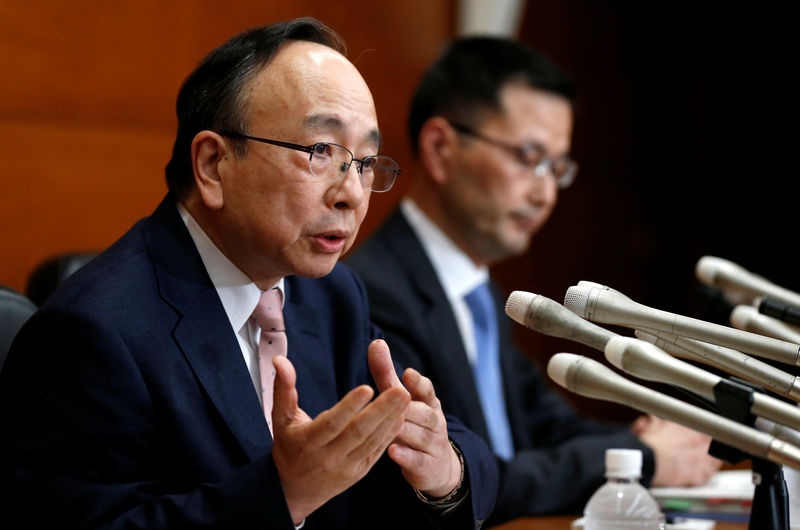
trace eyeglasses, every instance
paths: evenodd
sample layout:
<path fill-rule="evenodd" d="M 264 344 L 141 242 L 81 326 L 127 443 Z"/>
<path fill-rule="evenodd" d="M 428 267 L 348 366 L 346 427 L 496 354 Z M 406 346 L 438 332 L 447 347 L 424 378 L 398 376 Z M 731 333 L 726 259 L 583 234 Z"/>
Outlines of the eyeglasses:
<path fill-rule="evenodd" d="M 538 177 L 544 177 L 549 172 L 554 176 L 559 189 L 565 189 L 573 183 L 578 170 L 578 164 L 567 156 L 555 157 L 547 157 L 545 148 L 541 145 L 534 143 L 522 146 L 513 145 L 483 135 L 462 124 L 450 122 L 451 126 L 457 131 L 483 141 L 502 148 L 513 154 L 521 165 L 534 168 L 534 174 Z"/>
<path fill-rule="evenodd" d="M 320 142 L 307 146 L 275 140 L 261 138 L 233 132 L 224 131 L 218 133 L 224 136 L 250 140 L 309 153 L 309 168 L 311 173 L 319 177 L 337 180 L 345 177 L 352 163 L 355 162 L 362 186 L 374 192 L 385 192 L 390 190 L 401 171 L 398 162 L 388 157 L 375 155 L 357 159 L 350 150 L 338 144 L 326 142 Z"/>

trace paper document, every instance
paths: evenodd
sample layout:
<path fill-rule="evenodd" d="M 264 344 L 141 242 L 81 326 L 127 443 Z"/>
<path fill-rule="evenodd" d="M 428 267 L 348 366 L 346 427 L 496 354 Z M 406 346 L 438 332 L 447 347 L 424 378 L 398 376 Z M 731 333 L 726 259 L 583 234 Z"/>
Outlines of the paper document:
<path fill-rule="evenodd" d="M 665 513 L 710 514 L 721 515 L 725 514 L 736 515 L 747 515 L 750 511 L 755 487 L 752 482 L 752 470 L 731 470 L 716 473 L 706 485 L 698 487 L 686 488 L 651 488 L 651 493 Z"/>

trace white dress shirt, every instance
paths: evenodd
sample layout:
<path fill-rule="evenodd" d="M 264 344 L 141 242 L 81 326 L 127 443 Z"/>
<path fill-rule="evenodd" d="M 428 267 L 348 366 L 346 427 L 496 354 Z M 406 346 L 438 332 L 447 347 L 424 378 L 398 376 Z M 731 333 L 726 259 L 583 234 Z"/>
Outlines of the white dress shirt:
<path fill-rule="evenodd" d="M 400 207 L 421 243 L 437 275 L 454 313 L 465 348 L 469 362 L 474 365 L 477 355 L 474 335 L 472 313 L 463 298 L 478 286 L 488 280 L 488 268 L 484 266 L 476 266 L 472 260 L 436 225 L 422 211 L 411 199 L 407 198 L 401 202 Z"/>
<path fill-rule="evenodd" d="M 178 204 L 180 214 L 192 238 L 218 294 L 233 330 L 236 335 L 243 357 L 249 371 L 259 402 L 262 399 L 258 361 L 258 344 L 260 336 L 260 328 L 251 316 L 259 300 L 262 291 L 237 267 L 222 253 L 185 208 Z M 285 301 L 284 282 L 282 277 L 274 287 L 279 289 Z"/>
<path fill-rule="evenodd" d="M 187 210 L 179 202 L 178 207 L 181 216 L 195 244 L 208 273 L 216 289 L 237 339 L 260 403 L 262 399 L 258 361 L 258 344 L 260 337 L 260 328 L 252 316 L 262 292 L 251 280 L 222 253 Z M 284 279 L 282 278 L 271 288 L 276 288 L 281 292 L 282 306 L 285 300 Z M 300 530 L 304 525 L 304 520 L 294 525 L 295 530 Z"/>

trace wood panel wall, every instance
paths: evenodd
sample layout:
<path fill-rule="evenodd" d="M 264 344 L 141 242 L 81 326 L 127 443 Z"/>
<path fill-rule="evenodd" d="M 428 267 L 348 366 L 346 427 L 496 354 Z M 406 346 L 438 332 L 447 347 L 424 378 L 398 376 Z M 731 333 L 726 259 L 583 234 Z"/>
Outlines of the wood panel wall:
<path fill-rule="evenodd" d="M 349 58 L 358 66 L 373 91 L 387 154 L 397 158 L 410 176 L 414 171 L 404 132 L 407 104 L 420 74 L 453 32 L 454 0 L 430 0 L 321 2 L 309 0 L 255 2 L 239 0 L 134 0 L 122 1 L 0 0 L 0 183 L 0 283 L 23 291 L 30 271 L 44 259 L 62 252 L 99 250 L 109 245 L 137 220 L 153 210 L 166 191 L 162 169 L 169 158 L 176 125 L 174 102 L 181 81 L 208 52 L 242 29 L 299 16 L 314 16 L 334 28 L 347 41 Z M 395 191 L 374 199 L 361 235 L 369 233 L 396 202 L 408 184 L 401 182 Z"/>
<path fill-rule="evenodd" d="M 800 74 L 793 53 L 793 16 L 765 8 L 735 12 L 684 0 L 664 0 L 630 5 L 608 0 L 560 0 L 556 2 L 529 2 L 519 39 L 545 52 L 574 76 L 578 95 L 573 154 L 582 167 L 574 187 L 560 195 L 558 208 L 527 254 L 500 264 L 492 270 L 503 288 L 533 291 L 560 301 L 567 287 L 585 279 L 606 283 L 646 305 L 709 320 L 713 318 L 695 291 L 693 265 L 703 253 L 727 257 L 786 287 L 799 289 L 792 251 L 798 234 L 795 183 L 800 107 L 794 92 Z M 338 31 L 348 43 L 349 55 L 372 88 L 387 152 L 398 159 L 405 170 L 395 190 L 374 196 L 359 241 L 372 231 L 401 196 L 416 170 L 405 136 L 406 107 L 420 75 L 454 31 L 455 0 L 305 0 L 256 2 L 240 0 L 116 0 L 0 0 L 0 283 L 23 291 L 30 271 L 46 257 L 65 252 L 102 250 L 152 210 L 166 191 L 163 175 L 175 132 L 174 102 L 181 81 L 207 52 L 244 28 L 304 15 L 315 16 Z M 602 359 L 597 351 L 515 327 L 522 348 L 543 367 L 554 352 L 570 351 Z M 628 418 L 634 412 L 567 395 L 581 409 L 599 417 Z"/>

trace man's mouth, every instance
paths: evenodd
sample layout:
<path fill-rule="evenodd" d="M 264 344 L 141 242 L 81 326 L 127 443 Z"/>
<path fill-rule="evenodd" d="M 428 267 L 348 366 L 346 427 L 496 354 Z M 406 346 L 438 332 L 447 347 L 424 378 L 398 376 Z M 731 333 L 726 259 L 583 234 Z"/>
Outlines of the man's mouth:
<path fill-rule="evenodd" d="M 511 218 L 519 225 L 524 228 L 528 229 L 536 225 L 538 221 L 540 214 L 539 209 L 527 209 L 523 211 L 512 212 Z"/>
<path fill-rule="evenodd" d="M 334 231 L 323 232 L 317 236 L 330 241 L 337 241 L 335 240 L 345 239 L 348 235 L 347 231 L 339 230 L 332 230 Z"/>
<path fill-rule="evenodd" d="M 342 249 L 347 238 L 347 233 L 343 231 L 334 231 L 330 232 L 326 232 L 318 234 L 313 238 L 315 241 L 318 249 L 324 252 L 340 252 Z"/>

